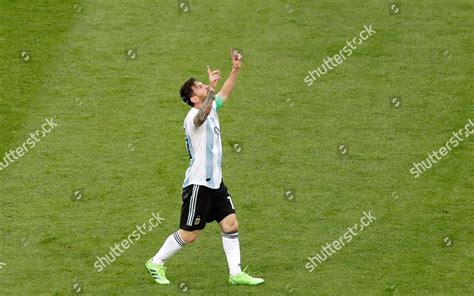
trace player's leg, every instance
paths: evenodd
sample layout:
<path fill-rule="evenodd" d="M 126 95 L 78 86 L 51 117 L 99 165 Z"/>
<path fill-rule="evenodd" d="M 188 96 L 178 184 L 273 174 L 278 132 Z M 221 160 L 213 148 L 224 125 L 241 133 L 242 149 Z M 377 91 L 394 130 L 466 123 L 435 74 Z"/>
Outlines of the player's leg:
<path fill-rule="evenodd" d="M 191 185 L 183 189 L 182 199 L 183 203 L 181 209 L 180 229 L 175 232 L 168 237 L 163 245 L 153 258 L 146 263 L 147 270 L 148 269 L 157 283 L 162 284 L 168 284 L 169 282 L 166 278 L 165 274 L 166 268 L 163 266 L 166 260 L 167 260 L 175 254 L 184 246 L 195 241 L 199 235 L 200 230 L 204 229 L 206 222 L 207 214 L 209 211 L 210 200 L 209 189 L 203 186 L 195 185 Z"/>
<path fill-rule="evenodd" d="M 178 234 L 182 239 L 185 244 L 188 244 L 193 242 L 197 240 L 198 237 L 201 230 L 197 230 L 189 231 L 181 229 L 178 232 Z"/>
<path fill-rule="evenodd" d="M 222 183 L 220 187 L 216 192 L 213 206 L 211 210 L 220 226 L 222 231 L 222 238 L 223 246 L 226 256 L 229 268 L 230 277 L 228 282 L 232 284 L 251 285 L 263 284 L 264 280 L 259 278 L 253 278 L 241 270 L 241 264 L 239 236 L 238 231 L 239 227 L 232 198 L 228 192 L 227 187 Z"/>
<path fill-rule="evenodd" d="M 235 213 L 231 213 L 219 222 L 222 232 L 222 241 L 228 264 L 230 276 L 234 276 L 241 272 L 240 251 L 240 247 L 238 229 L 238 224 Z"/>
<path fill-rule="evenodd" d="M 237 233 L 238 231 L 238 223 L 235 212 L 231 214 L 227 215 L 224 219 L 219 222 L 219 224 L 223 233 L 233 233 L 233 232 Z"/>
<path fill-rule="evenodd" d="M 146 262 L 145 266 L 153 277 L 155 282 L 159 284 L 169 284 L 170 282 L 166 277 L 166 267 L 164 267 L 164 262 L 179 251 L 186 243 L 183 239 L 180 233 L 180 229 L 169 236 L 154 257 Z M 196 230 L 197 233 L 199 230 Z"/>
<path fill-rule="evenodd" d="M 168 237 L 163 245 L 157 253 L 152 259 L 152 262 L 155 264 L 163 265 L 167 259 L 168 259 L 178 252 L 181 248 L 187 244 L 194 242 L 197 238 L 199 234 L 200 230 L 187 231 L 182 229 L 175 232 Z"/>
<path fill-rule="evenodd" d="M 205 224 L 192 225 L 197 212 L 198 216 L 202 215 L 206 210 L 208 203 L 205 189 L 199 187 L 203 186 L 195 185 L 191 185 L 184 188 L 182 192 L 182 200 L 180 224 L 180 229 L 169 236 L 162 247 L 152 259 L 153 263 L 163 265 L 168 259 L 179 251 L 183 246 L 196 240 L 199 234 L 199 231 L 204 228 Z"/>

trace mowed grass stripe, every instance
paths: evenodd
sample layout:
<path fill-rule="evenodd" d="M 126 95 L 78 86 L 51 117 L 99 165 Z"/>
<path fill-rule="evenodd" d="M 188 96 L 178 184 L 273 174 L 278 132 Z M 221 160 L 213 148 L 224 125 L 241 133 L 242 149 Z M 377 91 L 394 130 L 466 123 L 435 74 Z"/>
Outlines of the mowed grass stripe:
<path fill-rule="evenodd" d="M 41 7 L 36 6 L 34 1 L 24 1 L 20 3 L 5 0 L 0 11 L 1 25 L 0 53 L 2 57 L 2 62 L 0 68 L 0 76 L 2 95 L 0 106 L 2 113 L 0 120 L 0 153 L 4 153 L 10 149 L 15 148 L 27 138 L 31 129 L 36 129 L 41 122 L 30 122 L 30 118 L 34 115 L 37 107 L 43 103 L 44 98 L 39 95 L 45 83 L 50 83 L 53 75 L 49 70 L 73 21 L 73 15 L 72 6 L 66 3 L 43 2 Z M 30 62 L 25 62 L 20 58 L 21 52 L 28 53 Z M 38 113 L 39 117 L 44 116 Z"/>

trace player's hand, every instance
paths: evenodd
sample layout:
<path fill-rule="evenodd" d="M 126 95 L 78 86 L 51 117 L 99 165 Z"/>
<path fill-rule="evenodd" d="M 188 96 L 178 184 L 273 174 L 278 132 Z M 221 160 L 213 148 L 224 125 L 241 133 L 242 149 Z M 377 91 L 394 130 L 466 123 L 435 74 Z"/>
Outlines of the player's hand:
<path fill-rule="evenodd" d="M 207 67 L 208 69 L 208 73 L 210 84 L 210 86 L 211 90 L 215 90 L 216 87 L 218 82 L 221 78 L 220 70 L 217 70 L 211 71 L 211 69 L 208 65 Z"/>
<path fill-rule="evenodd" d="M 231 60 L 232 58 L 233 69 L 238 70 L 240 69 L 241 65 L 241 60 L 242 62 L 243 57 L 238 51 L 232 48 L 230 50 Z"/>

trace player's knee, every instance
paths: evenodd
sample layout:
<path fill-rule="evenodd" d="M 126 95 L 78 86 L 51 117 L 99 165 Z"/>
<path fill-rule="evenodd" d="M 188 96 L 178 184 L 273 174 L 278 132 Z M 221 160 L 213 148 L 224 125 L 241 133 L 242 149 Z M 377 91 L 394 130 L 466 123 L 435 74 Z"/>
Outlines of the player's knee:
<path fill-rule="evenodd" d="M 239 229 L 239 225 L 237 220 L 236 219 L 234 225 L 233 223 L 233 228 L 234 230 L 232 231 L 238 231 Z"/>
<path fill-rule="evenodd" d="M 228 222 L 228 224 L 226 226 L 226 232 L 237 232 L 239 227 L 238 222 L 235 218 L 234 220 Z"/>
<path fill-rule="evenodd" d="M 193 242 L 197 240 L 198 236 L 199 236 L 200 230 L 189 231 L 181 230 L 181 235 L 186 244 L 192 243 Z"/>
<path fill-rule="evenodd" d="M 195 230 L 190 232 L 189 240 L 185 242 L 187 243 L 191 243 L 197 240 L 200 232 L 199 230 Z"/>

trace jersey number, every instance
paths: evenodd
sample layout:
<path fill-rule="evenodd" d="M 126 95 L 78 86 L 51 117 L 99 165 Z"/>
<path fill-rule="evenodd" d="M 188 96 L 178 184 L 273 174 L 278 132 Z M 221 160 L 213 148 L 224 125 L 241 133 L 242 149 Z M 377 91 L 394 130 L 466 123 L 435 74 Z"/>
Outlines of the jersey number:
<path fill-rule="evenodd" d="M 190 159 L 192 159 L 192 156 L 190 151 L 188 138 L 186 135 L 185 139 L 186 143 L 186 148 Z"/>

